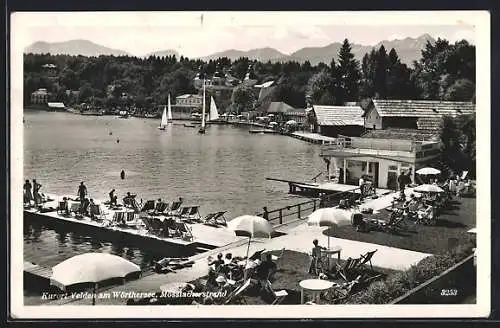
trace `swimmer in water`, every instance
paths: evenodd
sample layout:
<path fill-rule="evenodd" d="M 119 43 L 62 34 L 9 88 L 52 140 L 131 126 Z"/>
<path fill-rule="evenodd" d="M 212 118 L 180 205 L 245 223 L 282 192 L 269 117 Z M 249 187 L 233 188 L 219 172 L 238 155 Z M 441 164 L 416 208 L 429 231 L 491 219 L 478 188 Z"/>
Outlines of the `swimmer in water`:
<path fill-rule="evenodd" d="M 120 176 L 122 180 L 125 179 L 125 172 L 123 169 L 120 174 Z"/>
<path fill-rule="evenodd" d="M 120 139 L 116 139 L 118 140 L 115 142 L 119 143 L 120 141 Z"/>

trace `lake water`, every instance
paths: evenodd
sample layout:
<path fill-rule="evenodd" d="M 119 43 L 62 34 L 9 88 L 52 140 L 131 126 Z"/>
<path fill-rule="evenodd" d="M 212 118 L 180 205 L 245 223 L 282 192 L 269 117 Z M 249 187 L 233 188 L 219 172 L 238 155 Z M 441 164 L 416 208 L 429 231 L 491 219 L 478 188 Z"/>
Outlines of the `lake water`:
<path fill-rule="evenodd" d="M 222 125 L 208 125 L 205 135 L 198 135 L 198 129 L 183 126 L 181 122 L 175 122 L 165 131 L 158 130 L 159 120 L 134 118 L 124 119 L 108 116 L 96 117 L 34 111 L 24 111 L 24 179 L 35 179 L 42 184 L 41 192 L 76 196 L 78 184 L 84 180 L 91 198 L 105 200 L 110 190 L 114 187 L 120 200 L 128 190 L 144 200 L 161 198 L 170 202 L 182 196 L 186 205 L 200 205 L 201 214 L 222 210 L 228 210 L 226 217 L 230 219 L 243 214 L 255 214 L 261 212 L 264 205 L 270 210 L 300 202 L 302 198 L 288 194 L 288 184 L 270 181 L 265 177 L 275 177 L 296 180 L 310 180 L 319 172 L 325 170 L 325 166 L 319 155 L 319 146 L 281 135 L 249 134 L 248 129 Z M 114 244 L 70 231 L 53 230 L 37 225 L 31 224 L 24 228 L 24 259 L 47 266 L 52 266 L 74 255 L 91 251 L 108 252 L 122 256 L 144 267 L 148 265 L 154 255 L 132 247 Z M 120 177 L 120 170 L 127 172 L 124 181 Z"/>

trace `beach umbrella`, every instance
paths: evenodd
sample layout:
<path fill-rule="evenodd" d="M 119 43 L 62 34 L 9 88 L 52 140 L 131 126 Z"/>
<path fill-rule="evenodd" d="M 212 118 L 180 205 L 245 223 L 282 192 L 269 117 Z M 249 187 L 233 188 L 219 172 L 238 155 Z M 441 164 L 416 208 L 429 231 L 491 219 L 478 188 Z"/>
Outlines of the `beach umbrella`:
<path fill-rule="evenodd" d="M 129 274 L 142 271 L 139 266 L 121 257 L 106 253 L 84 253 L 70 258 L 58 264 L 52 268 L 52 275 L 50 279 L 50 284 L 58 287 L 64 290 L 69 286 L 82 283 L 94 283 L 93 306 L 95 303 L 95 293 L 96 285 L 102 281 L 114 278 L 124 278 Z"/>
<path fill-rule="evenodd" d="M 236 233 L 236 235 L 249 237 L 248 241 L 247 252 L 246 256 L 248 260 L 248 255 L 250 244 L 251 238 L 271 238 L 273 232 L 273 228 L 269 222 L 265 219 L 261 217 L 252 215 L 242 215 L 228 222 L 227 227 Z"/>
<path fill-rule="evenodd" d="M 425 184 L 418 186 L 416 188 L 412 189 L 417 192 L 428 192 L 441 193 L 445 191 L 441 188 L 435 185 L 429 184 Z"/>
<path fill-rule="evenodd" d="M 308 216 L 307 225 L 324 226 L 331 227 L 340 226 L 344 226 L 351 225 L 351 219 L 352 211 L 343 210 L 338 208 L 322 208 L 315 211 Z M 328 248 L 330 245 L 330 236 L 328 236 Z"/>
<path fill-rule="evenodd" d="M 298 123 L 294 120 L 290 120 L 288 121 L 284 124 L 291 125 L 295 125 Z"/>
<path fill-rule="evenodd" d="M 416 171 L 417 174 L 424 175 L 436 175 L 441 173 L 441 171 L 437 169 L 430 167 L 424 167 L 426 168 L 422 168 Z"/>

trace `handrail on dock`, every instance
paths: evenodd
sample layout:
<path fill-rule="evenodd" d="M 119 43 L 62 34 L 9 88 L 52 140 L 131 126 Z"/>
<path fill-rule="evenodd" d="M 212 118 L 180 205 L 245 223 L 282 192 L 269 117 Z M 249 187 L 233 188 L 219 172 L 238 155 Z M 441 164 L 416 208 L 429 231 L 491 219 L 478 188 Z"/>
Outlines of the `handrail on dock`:
<path fill-rule="evenodd" d="M 338 205 L 343 196 L 351 193 L 359 189 L 359 187 L 353 190 L 345 191 L 340 191 L 335 193 L 324 195 L 320 197 L 296 204 L 280 208 L 268 211 L 267 212 L 268 217 L 268 221 L 273 222 L 278 221 L 278 224 L 283 224 L 284 219 L 291 217 L 290 221 L 297 219 L 302 219 L 316 210 L 321 208 L 328 207 L 333 207 Z M 257 216 L 264 217 L 264 212 L 257 214 Z"/>

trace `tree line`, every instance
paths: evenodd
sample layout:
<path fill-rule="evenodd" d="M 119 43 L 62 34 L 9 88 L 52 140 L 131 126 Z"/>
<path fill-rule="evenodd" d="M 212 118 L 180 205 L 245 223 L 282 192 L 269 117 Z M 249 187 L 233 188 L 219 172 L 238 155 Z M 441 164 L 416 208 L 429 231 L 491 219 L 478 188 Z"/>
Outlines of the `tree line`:
<path fill-rule="evenodd" d="M 309 62 L 262 62 L 243 57 L 233 61 L 226 57 L 208 61 L 173 56 L 140 58 L 127 56 L 106 56 L 92 57 L 44 54 L 24 54 L 24 103 L 29 105 L 31 92 L 44 87 L 55 96 L 55 100 L 71 104 L 91 102 L 97 105 L 112 107 L 133 105 L 140 108 L 154 108 L 159 104 L 164 104 L 169 93 L 174 97 L 183 94 L 197 92 L 194 83 L 194 78 L 198 72 L 210 76 L 217 71 L 228 73 L 242 81 L 251 66 L 251 77 L 261 83 L 273 80 L 275 84 L 269 97 L 270 101 L 283 101 L 296 108 L 304 108 L 308 104 L 341 105 L 347 102 L 358 102 L 368 98 L 395 99 L 416 99 L 466 101 L 475 101 L 475 47 L 464 40 L 453 43 L 439 38 L 435 43 L 427 42 L 421 53 L 421 58 L 410 67 L 400 61 L 396 50 L 392 49 L 388 51 L 382 46 L 365 55 L 359 63 L 351 50 L 351 44 L 345 39 L 337 57 L 328 64 L 320 63 L 314 66 Z M 254 90 L 243 84 L 234 88 L 231 107 L 237 111 L 252 109 L 260 105 Z M 53 64 L 57 67 L 54 74 L 48 74 L 42 66 L 46 64 Z M 79 91 L 77 96 L 67 94 L 67 90 Z"/>

